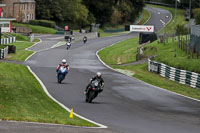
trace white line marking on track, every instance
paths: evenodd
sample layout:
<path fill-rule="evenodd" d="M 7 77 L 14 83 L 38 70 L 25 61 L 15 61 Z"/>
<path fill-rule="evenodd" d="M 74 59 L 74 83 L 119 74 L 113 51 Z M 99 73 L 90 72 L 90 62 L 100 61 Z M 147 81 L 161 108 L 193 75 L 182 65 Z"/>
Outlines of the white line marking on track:
<path fill-rule="evenodd" d="M 51 96 L 46 87 L 36 74 L 33 72 L 29 66 L 27 66 L 28 69 L 34 76 L 38 81 L 49 98 L 50 98 L 55 102 L 58 104 L 64 109 L 69 112 L 72 111 L 68 108 L 63 104 L 58 101 L 53 97 Z M 92 123 L 100 127 L 86 127 L 89 128 L 107 128 L 107 126 L 103 125 L 88 119 L 75 113 L 74 114 L 74 115 L 82 119 Z"/>

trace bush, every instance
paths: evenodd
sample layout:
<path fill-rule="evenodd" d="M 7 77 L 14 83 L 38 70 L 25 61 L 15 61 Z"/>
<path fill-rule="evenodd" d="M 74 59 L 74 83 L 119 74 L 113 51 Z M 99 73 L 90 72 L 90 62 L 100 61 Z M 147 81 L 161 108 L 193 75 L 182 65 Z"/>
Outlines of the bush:
<path fill-rule="evenodd" d="M 57 24 L 53 21 L 47 20 L 32 20 L 28 23 L 32 25 L 37 25 L 46 27 L 55 28 L 53 27 Z"/>
<path fill-rule="evenodd" d="M 179 24 L 178 23 L 176 31 L 177 35 L 186 35 L 188 33 L 188 29 L 184 26 L 186 25 L 181 24 L 183 25 Z"/>
<path fill-rule="evenodd" d="M 194 14 L 196 15 L 194 16 L 196 25 L 199 25 L 200 23 L 200 12 L 196 13 L 198 14 Z"/>

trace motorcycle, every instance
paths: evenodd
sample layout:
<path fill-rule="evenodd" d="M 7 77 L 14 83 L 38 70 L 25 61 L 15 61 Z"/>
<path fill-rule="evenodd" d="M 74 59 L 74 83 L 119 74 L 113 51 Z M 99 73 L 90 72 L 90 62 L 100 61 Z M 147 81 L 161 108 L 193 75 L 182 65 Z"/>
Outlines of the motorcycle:
<path fill-rule="evenodd" d="M 95 80 L 91 82 L 89 86 L 88 91 L 86 94 L 86 100 L 84 101 L 91 103 L 93 99 L 97 97 L 97 96 L 100 91 L 100 86 L 98 81 L 96 80 Z"/>
<path fill-rule="evenodd" d="M 68 72 L 66 67 L 63 66 L 62 65 L 58 71 L 57 77 L 58 81 L 58 83 L 60 83 L 61 85 L 61 83 L 65 78 L 65 77 Z"/>
<path fill-rule="evenodd" d="M 68 50 L 71 46 L 71 43 L 68 42 L 66 43 L 67 47 L 66 49 Z"/>
<path fill-rule="evenodd" d="M 84 45 L 87 41 L 87 37 L 84 37 L 83 40 Z"/>

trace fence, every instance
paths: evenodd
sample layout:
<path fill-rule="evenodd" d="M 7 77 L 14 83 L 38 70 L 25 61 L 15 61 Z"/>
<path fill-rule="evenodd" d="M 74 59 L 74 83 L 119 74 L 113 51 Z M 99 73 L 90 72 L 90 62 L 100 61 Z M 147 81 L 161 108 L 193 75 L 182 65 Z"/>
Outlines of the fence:
<path fill-rule="evenodd" d="M 16 42 L 16 37 L 9 37 L 7 38 L 1 39 L 1 44 L 7 44 L 11 43 Z"/>
<path fill-rule="evenodd" d="M 2 49 L 0 49 L 0 59 L 1 59 L 5 58 L 8 54 L 8 46 Z"/>
<path fill-rule="evenodd" d="M 150 59 L 148 61 L 148 69 L 150 72 L 154 72 L 170 80 L 183 84 L 188 85 L 194 88 L 199 89 L 200 89 L 200 74 L 184 70 L 177 69 L 173 67 L 171 67 L 165 64 L 157 62 L 155 62 Z"/>

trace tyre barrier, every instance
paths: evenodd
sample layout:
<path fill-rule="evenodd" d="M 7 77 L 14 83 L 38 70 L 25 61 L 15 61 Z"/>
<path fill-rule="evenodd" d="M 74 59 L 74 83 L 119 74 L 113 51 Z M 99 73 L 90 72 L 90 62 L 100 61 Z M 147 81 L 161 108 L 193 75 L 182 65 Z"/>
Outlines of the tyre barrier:
<path fill-rule="evenodd" d="M 2 49 L 0 49 L 0 59 L 4 59 L 8 54 L 8 46 Z"/>
<path fill-rule="evenodd" d="M 7 38 L 1 39 L 1 44 L 7 44 L 11 43 L 16 42 L 16 37 L 9 37 Z"/>
<path fill-rule="evenodd" d="M 168 79 L 185 85 L 189 85 L 191 87 L 198 89 L 200 89 L 200 74 L 193 72 L 188 71 L 175 68 L 162 63 L 152 61 L 151 59 L 148 59 L 148 71 L 156 73 L 163 77 Z"/>

